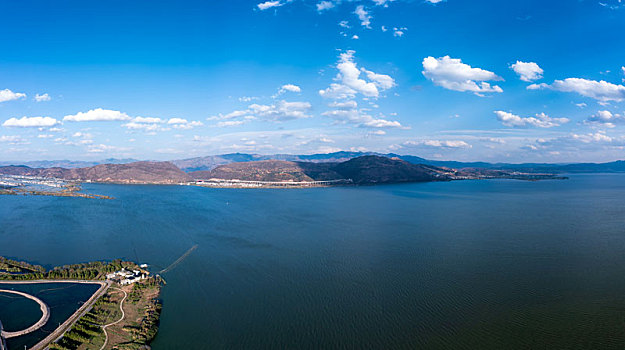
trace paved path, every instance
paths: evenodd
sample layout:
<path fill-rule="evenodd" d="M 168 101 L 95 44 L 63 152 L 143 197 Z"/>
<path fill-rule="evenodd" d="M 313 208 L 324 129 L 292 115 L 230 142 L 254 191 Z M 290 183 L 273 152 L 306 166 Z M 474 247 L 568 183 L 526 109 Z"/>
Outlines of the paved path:
<path fill-rule="evenodd" d="M 116 321 L 103 326 L 102 325 L 102 329 L 105 335 L 105 339 L 104 343 L 100 349 L 101 350 L 103 350 L 107 344 L 108 339 L 108 335 L 106 331 L 106 328 L 110 326 L 114 325 L 120 322 L 124 319 L 125 315 L 125 313 L 123 309 L 123 303 L 127 297 L 127 293 L 124 291 L 118 288 L 113 288 L 121 291 L 124 293 L 124 297 L 122 299 L 120 303 L 120 310 L 122 314 L 121 318 L 120 319 Z"/>
<path fill-rule="evenodd" d="M 29 327 L 23 330 L 11 332 L 6 331 L 2 331 L 1 336 L 6 339 L 21 336 L 35 331 L 39 329 L 45 325 L 49 319 L 50 315 L 50 310 L 48 306 L 40 299 L 36 297 L 26 293 L 12 290 L 0 289 L 0 293 L 6 293 L 15 294 L 32 300 L 38 303 L 42 312 L 42 316 L 36 323 Z"/>

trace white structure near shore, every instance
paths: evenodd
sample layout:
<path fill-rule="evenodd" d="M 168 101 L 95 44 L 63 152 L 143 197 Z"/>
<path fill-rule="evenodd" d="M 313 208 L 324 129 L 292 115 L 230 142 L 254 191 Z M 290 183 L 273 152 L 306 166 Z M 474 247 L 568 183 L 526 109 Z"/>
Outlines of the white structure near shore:
<path fill-rule="evenodd" d="M 128 285 L 146 279 L 149 273 L 145 271 L 137 270 L 127 270 L 122 267 L 122 270 L 106 275 L 106 279 L 120 283 L 122 285 Z"/>

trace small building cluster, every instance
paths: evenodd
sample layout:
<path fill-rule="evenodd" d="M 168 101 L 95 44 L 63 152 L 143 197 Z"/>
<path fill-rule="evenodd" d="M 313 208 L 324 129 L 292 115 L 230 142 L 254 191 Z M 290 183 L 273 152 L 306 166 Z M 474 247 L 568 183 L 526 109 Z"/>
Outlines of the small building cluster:
<path fill-rule="evenodd" d="M 106 275 L 107 280 L 111 280 L 119 283 L 122 285 L 128 285 L 146 279 L 148 276 L 149 272 L 140 270 L 127 270 L 124 268 L 120 269 L 122 270 Z"/>

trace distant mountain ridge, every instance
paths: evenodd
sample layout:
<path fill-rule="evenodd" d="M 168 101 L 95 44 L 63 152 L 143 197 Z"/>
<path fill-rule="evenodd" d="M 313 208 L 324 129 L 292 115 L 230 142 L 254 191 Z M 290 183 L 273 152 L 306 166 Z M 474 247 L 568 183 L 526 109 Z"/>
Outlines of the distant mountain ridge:
<path fill-rule="evenodd" d="M 25 166 L 10 166 L 0 167 L 0 174 L 31 176 L 51 177 L 66 180 L 85 182 L 120 183 L 129 184 L 173 184 L 187 182 L 191 179 L 188 174 L 184 172 L 170 162 L 151 162 L 146 161 L 123 164 L 101 164 L 90 167 L 69 169 L 57 167 L 49 168 L 32 168 Z"/>
<path fill-rule="evenodd" d="M 561 164 L 545 163 L 522 163 L 518 164 L 510 163 L 466 162 L 433 160 L 411 155 L 401 155 L 392 153 L 360 152 L 342 151 L 324 154 L 299 155 L 285 154 L 262 155 L 258 154 L 235 153 L 173 160 L 169 161 L 185 172 L 209 171 L 221 165 L 243 162 L 250 162 L 268 160 L 276 160 L 296 162 L 343 162 L 354 158 L 371 155 L 402 159 L 410 163 L 457 169 L 470 168 L 516 171 L 538 173 L 572 173 L 625 172 L 625 161 L 618 161 L 602 163 L 565 163 Z M 61 160 L 16 162 L 0 161 L 0 166 L 23 165 L 32 168 L 53 168 L 58 167 L 67 169 L 92 167 L 103 164 L 125 164 L 139 162 L 135 159 L 116 159 L 112 158 L 98 161 L 81 161 Z"/>
<path fill-rule="evenodd" d="M 222 165 L 209 171 L 196 171 L 188 174 L 195 179 L 202 180 L 217 179 L 251 181 L 276 182 L 282 182 L 286 181 L 299 182 L 338 180 L 350 180 L 355 184 L 367 184 L 390 183 L 436 181 L 451 180 L 452 170 L 430 166 L 410 163 L 399 159 L 371 155 L 353 158 L 343 162 L 316 162 L 273 160 L 266 160 L 234 163 Z"/>
<path fill-rule="evenodd" d="M 298 162 L 343 162 L 354 158 L 371 155 L 381 156 L 389 158 L 397 158 L 415 164 L 419 164 L 457 169 L 470 168 L 478 168 L 496 170 L 518 171 L 532 173 L 574 173 L 625 172 L 625 161 L 618 161 L 602 163 L 565 163 L 561 164 L 547 163 L 499 163 L 477 162 L 444 161 L 432 160 L 410 155 L 401 155 L 392 153 L 360 152 L 352 152 L 343 151 L 325 154 L 299 155 L 280 154 L 272 155 L 264 155 L 237 153 L 177 160 L 171 161 L 185 172 L 205 170 L 211 170 L 221 165 L 237 162 L 245 162 L 267 160 L 280 160 Z"/>

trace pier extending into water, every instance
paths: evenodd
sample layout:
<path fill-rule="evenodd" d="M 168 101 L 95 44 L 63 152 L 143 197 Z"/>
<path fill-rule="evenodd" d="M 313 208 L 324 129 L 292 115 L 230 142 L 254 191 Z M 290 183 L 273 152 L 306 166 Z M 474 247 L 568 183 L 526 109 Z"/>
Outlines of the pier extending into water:
<path fill-rule="evenodd" d="M 0 289 L 0 293 L 6 293 L 15 294 L 29 299 L 34 301 L 38 303 L 40 307 L 42 312 L 42 316 L 36 323 L 29 327 L 23 330 L 10 332 L 2 330 L 1 336 L 6 339 L 21 336 L 35 331 L 39 329 L 45 325 L 49 319 L 50 315 L 50 310 L 47 304 L 46 304 L 40 299 L 32 295 L 23 292 L 17 291 L 12 290 Z"/>

